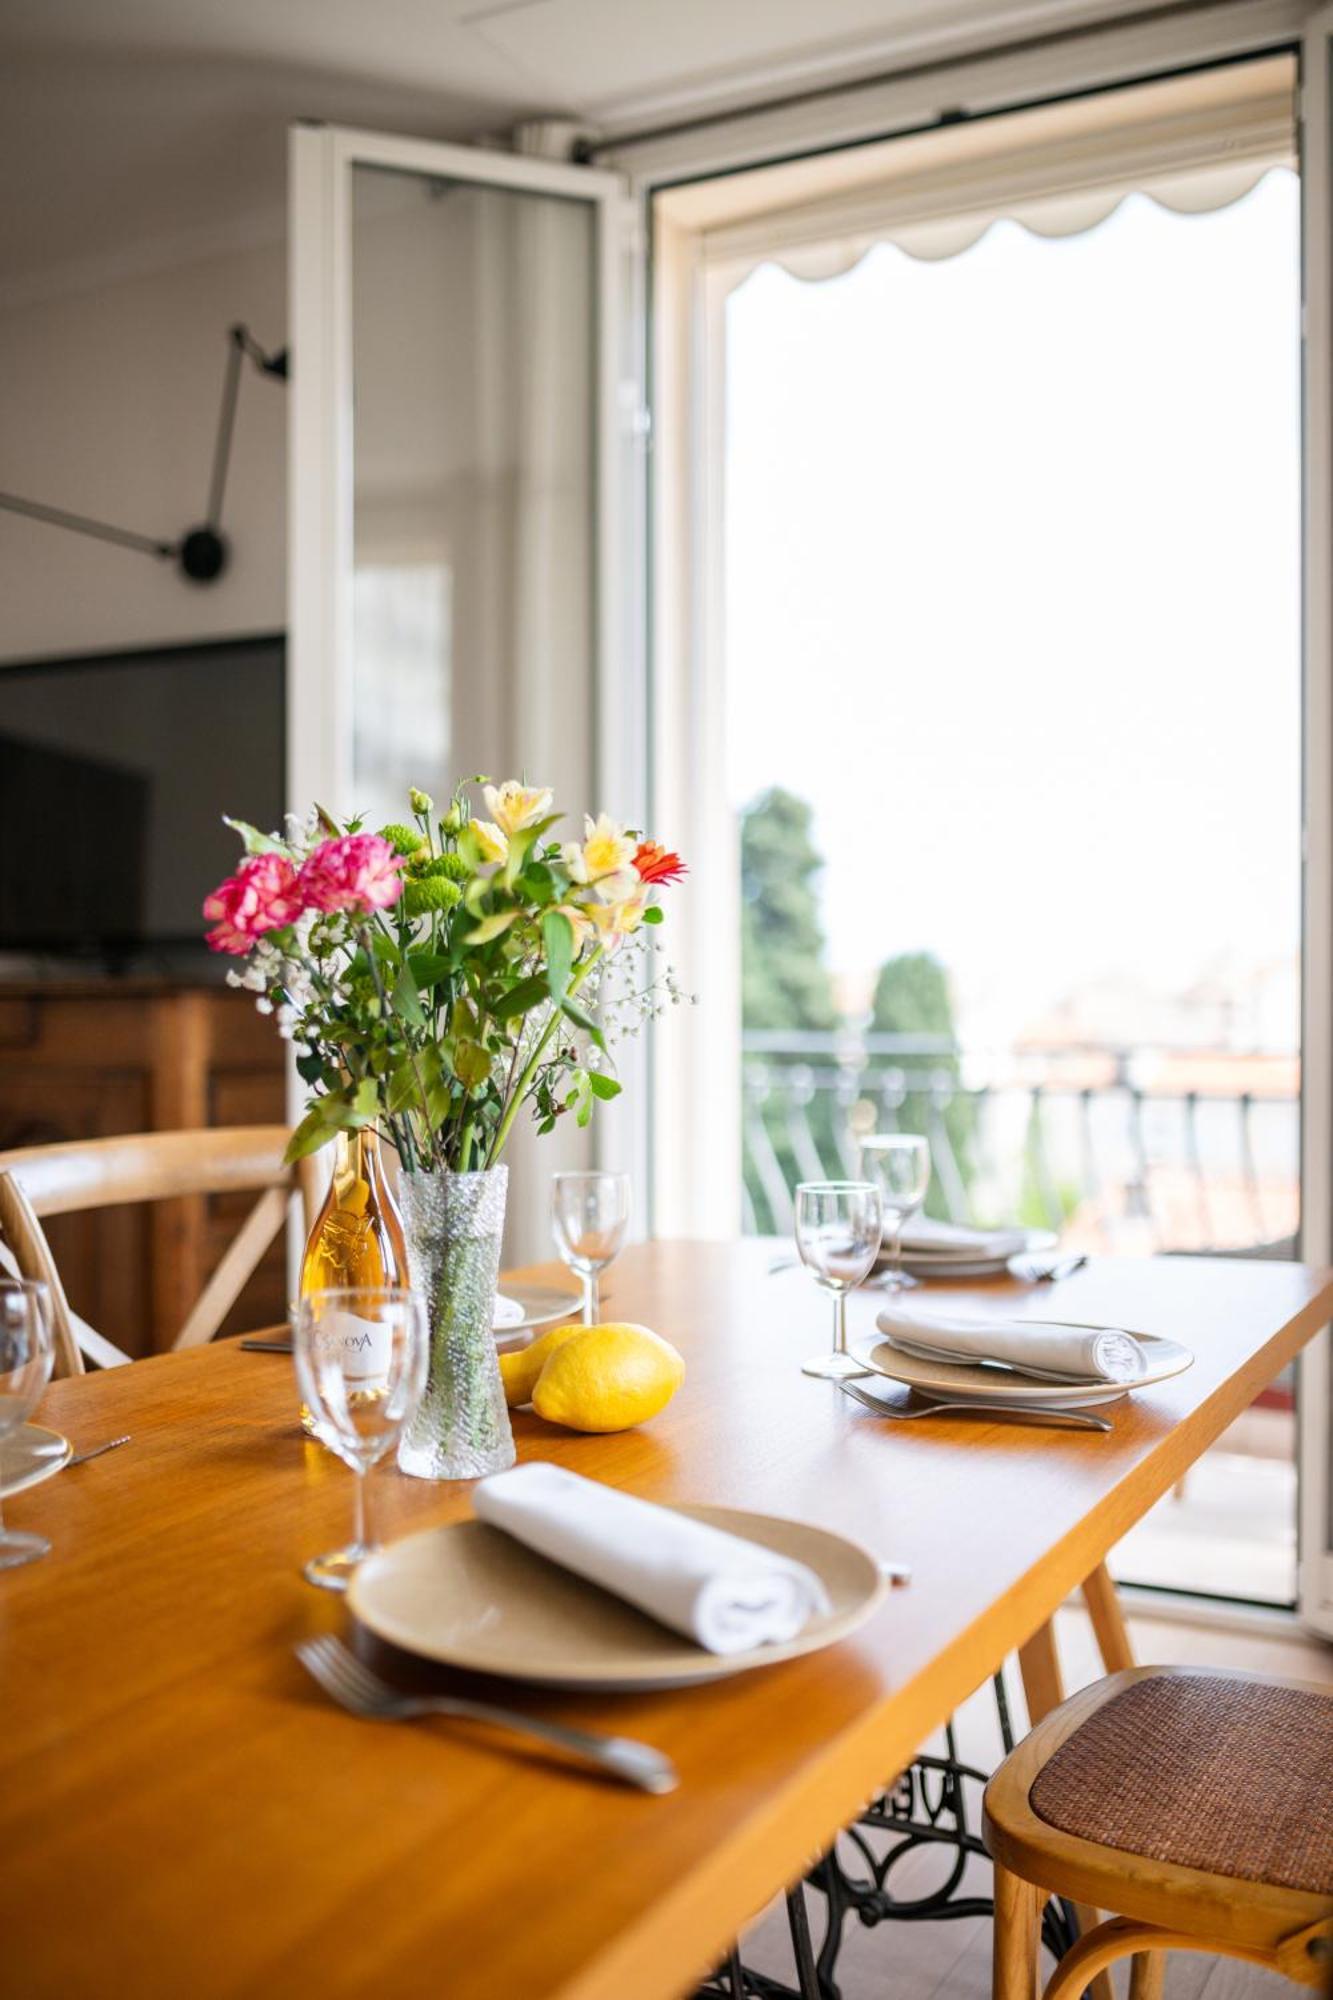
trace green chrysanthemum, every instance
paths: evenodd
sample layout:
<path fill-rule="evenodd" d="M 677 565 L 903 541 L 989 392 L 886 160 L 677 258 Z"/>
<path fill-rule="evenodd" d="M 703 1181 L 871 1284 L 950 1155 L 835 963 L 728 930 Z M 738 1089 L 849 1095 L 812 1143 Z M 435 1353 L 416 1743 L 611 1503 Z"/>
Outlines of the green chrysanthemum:
<path fill-rule="evenodd" d="M 439 875 L 411 879 L 404 885 L 403 908 L 409 917 L 423 916 L 436 912 L 447 912 L 460 902 L 462 892 L 456 883 Z"/>
<path fill-rule="evenodd" d="M 452 882 L 461 883 L 468 879 L 471 871 L 461 855 L 455 852 L 447 852 L 432 859 L 427 868 L 427 873 L 444 878 Z"/>
<path fill-rule="evenodd" d="M 380 837 L 387 841 L 399 855 L 409 856 L 417 852 L 424 844 L 423 837 L 419 829 L 400 823 L 391 823 L 380 828 Z"/>

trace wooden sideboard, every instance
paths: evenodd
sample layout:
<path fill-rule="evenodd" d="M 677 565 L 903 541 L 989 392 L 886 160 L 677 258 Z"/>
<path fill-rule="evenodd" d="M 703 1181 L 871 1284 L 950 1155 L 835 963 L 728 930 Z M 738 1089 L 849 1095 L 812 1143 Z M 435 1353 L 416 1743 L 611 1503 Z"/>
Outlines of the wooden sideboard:
<path fill-rule="evenodd" d="M 251 996 L 224 988 L 143 982 L 0 985 L 0 1150 L 139 1131 L 284 1122 L 284 1048 L 270 1021 L 256 1014 Z M 199 1198 L 51 1218 L 46 1228 L 74 1311 L 134 1356 L 167 1349 L 252 1201 L 250 1196 Z M 279 1240 L 236 1305 L 226 1328 L 268 1324 L 285 1317 L 286 1282 L 283 1248 Z"/>

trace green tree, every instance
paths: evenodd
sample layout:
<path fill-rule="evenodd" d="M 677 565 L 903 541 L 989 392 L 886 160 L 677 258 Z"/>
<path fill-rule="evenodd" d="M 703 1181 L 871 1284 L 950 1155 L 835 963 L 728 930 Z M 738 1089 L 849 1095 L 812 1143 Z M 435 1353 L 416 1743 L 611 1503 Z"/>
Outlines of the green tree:
<path fill-rule="evenodd" d="M 902 1070 L 907 1094 L 899 1117 L 903 1129 L 926 1132 L 933 1138 L 934 1170 L 926 1207 L 929 1213 L 946 1218 L 950 1213 L 949 1188 L 956 1198 L 968 1190 L 973 1177 L 971 1146 L 975 1125 L 974 1104 L 960 1089 L 957 1057 L 947 1049 L 939 1052 L 905 1053 L 875 1058 L 875 1064 Z M 956 1039 L 956 1026 L 947 970 L 931 953 L 902 953 L 883 963 L 876 981 L 870 1026 L 872 1033 Z M 953 1163 L 939 1157 L 944 1140 Z"/>
<path fill-rule="evenodd" d="M 760 796 L 743 814 L 741 828 L 743 1026 L 748 1029 L 791 1030 L 830 1030 L 838 1023 L 824 952 L 815 883 L 823 863 L 811 840 L 812 810 L 806 802 L 776 786 Z"/>
<path fill-rule="evenodd" d="M 931 953 L 902 953 L 884 962 L 878 975 L 872 1006 L 871 1030 L 880 1033 L 915 1034 L 954 1037 L 955 1029 L 952 1002 L 946 970 Z"/>

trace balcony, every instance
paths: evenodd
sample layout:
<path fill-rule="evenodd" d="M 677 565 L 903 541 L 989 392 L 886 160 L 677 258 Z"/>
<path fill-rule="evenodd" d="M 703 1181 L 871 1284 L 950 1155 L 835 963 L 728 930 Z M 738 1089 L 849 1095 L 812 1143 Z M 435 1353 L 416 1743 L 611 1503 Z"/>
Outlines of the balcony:
<path fill-rule="evenodd" d="M 1295 1056 L 1165 1047 L 1032 1046 L 994 1052 L 960 1047 L 944 1037 L 863 1033 L 850 1028 L 834 1033 L 748 1031 L 743 1038 L 744 1225 L 750 1232 L 790 1234 L 795 1182 L 858 1173 L 857 1134 L 896 1128 L 928 1135 L 934 1160 L 929 1212 L 954 1221 L 987 1224 L 1012 1220 L 1058 1230 L 1066 1246 L 1095 1252 L 1292 1256 L 1299 1224 L 1299 1066 Z M 1295 1424 L 1293 1382 L 1284 1376 L 1229 1430 L 1178 1491 L 1151 1513 L 1118 1550 L 1118 1573 L 1144 1584 L 1271 1602 L 1291 1602 L 1295 1587 Z"/>

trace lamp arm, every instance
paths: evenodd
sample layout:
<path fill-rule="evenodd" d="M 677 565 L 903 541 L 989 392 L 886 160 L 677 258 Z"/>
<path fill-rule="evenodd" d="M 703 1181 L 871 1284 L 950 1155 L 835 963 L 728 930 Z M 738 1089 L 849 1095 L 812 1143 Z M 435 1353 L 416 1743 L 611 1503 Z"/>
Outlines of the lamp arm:
<path fill-rule="evenodd" d="M 179 544 L 120 528 L 89 517 L 0 491 L 0 508 L 43 522 L 58 526 L 115 544 L 148 553 L 163 559 L 173 559 L 178 552 Z"/>

